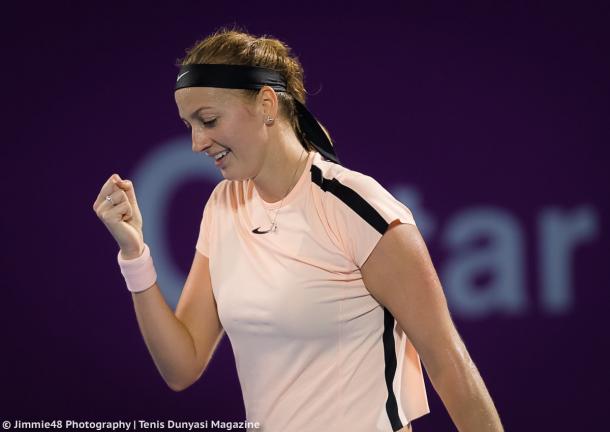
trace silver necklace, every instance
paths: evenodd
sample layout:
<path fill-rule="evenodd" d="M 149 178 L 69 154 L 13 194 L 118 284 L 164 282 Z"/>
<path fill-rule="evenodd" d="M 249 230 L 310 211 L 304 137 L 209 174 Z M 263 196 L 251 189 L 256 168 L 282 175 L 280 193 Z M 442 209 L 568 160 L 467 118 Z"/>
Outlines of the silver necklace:
<path fill-rule="evenodd" d="M 291 186 L 294 180 L 297 171 L 300 165 L 301 158 L 305 149 L 304 147 L 300 156 L 299 155 L 299 160 L 295 170 L 292 177 L 289 187 L 281 201 L 279 207 L 276 211 L 270 228 L 267 230 L 260 231 L 260 226 L 252 230 L 252 233 L 257 234 L 265 234 L 270 232 L 274 232 L 277 230 L 277 226 L 276 222 L 277 216 L 283 204 L 285 198 L 294 186 Z M 264 214 L 267 214 L 266 210 Z"/>

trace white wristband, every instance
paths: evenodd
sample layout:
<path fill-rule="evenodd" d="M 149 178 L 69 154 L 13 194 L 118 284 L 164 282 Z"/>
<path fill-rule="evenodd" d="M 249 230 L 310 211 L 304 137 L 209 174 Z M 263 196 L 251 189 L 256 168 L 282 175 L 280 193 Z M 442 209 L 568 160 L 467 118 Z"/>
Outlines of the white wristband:
<path fill-rule="evenodd" d="M 119 251 L 117 258 L 122 274 L 124 277 L 129 291 L 134 292 L 141 292 L 151 287 L 156 282 L 157 276 L 156 271 L 154 267 L 152 257 L 148 245 L 144 242 L 144 250 L 141 256 L 137 258 L 128 260 L 121 258 L 121 252 Z"/>

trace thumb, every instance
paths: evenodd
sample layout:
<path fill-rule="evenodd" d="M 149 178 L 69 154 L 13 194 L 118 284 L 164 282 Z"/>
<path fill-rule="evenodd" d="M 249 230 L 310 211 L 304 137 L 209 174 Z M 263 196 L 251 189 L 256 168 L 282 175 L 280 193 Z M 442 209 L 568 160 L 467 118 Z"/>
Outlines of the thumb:
<path fill-rule="evenodd" d="M 128 198 L 131 205 L 136 208 L 138 207 L 137 204 L 134 187 L 133 188 L 133 183 L 129 180 L 121 180 L 116 183 L 126 194 Z"/>

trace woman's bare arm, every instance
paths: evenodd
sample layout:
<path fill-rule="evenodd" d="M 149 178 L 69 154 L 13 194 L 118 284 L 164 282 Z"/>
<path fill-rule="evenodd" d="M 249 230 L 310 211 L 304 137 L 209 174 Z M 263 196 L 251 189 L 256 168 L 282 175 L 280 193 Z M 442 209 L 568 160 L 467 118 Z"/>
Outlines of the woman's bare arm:
<path fill-rule="evenodd" d="M 433 385 L 442 400 L 458 430 L 462 432 L 488 431 L 493 432 L 503 431 L 501 421 L 491 398 L 479 373 L 451 319 L 442 287 L 421 234 L 415 225 L 399 224 L 389 228 L 361 268 L 362 277 L 366 287 L 376 300 L 388 309 L 396 319 L 417 350 Z"/>
<path fill-rule="evenodd" d="M 196 251 L 192 265 L 177 306 L 175 314 L 167 304 L 157 284 L 144 291 L 132 294 L 138 324 L 148 349 L 158 370 L 169 387 L 178 392 L 190 386 L 201 376 L 214 352 L 223 332 L 218 316 L 211 285 L 208 258 Z"/>

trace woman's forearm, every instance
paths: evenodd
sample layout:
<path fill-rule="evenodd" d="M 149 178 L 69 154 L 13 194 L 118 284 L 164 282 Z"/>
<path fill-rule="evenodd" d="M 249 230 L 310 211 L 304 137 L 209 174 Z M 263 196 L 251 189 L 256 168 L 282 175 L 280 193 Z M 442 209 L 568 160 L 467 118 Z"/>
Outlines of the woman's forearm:
<path fill-rule="evenodd" d="M 469 357 L 451 362 L 451 367 L 447 366 L 438 371 L 435 376 L 430 376 L 431 382 L 442 400 L 449 414 L 455 425 L 460 432 L 504 432 L 497 410 L 474 362 Z"/>
<path fill-rule="evenodd" d="M 157 368 L 169 387 L 177 391 L 181 390 L 191 384 L 197 373 L 194 343 L 188 330 L 167 304 L 156 282 L 151 288 L 138 293 L 132 293 L 132 298 L 139 327 L 145 342 Z"/>

